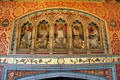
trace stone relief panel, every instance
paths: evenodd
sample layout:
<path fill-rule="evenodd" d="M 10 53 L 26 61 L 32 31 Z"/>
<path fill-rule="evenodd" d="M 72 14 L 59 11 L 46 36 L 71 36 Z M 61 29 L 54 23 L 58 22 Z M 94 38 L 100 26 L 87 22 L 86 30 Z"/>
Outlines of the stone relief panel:
<path fill-rule="evenodd" d="M 11 52 L 14 52 L 20 49 L 23 49 L 25 53 L 45 52 L 47 53 L 62 52 L 69 53 L 69 51 L 72 52 L 86 52 L 90 50 L 91 49 L 94 51 L 104 53 L 109 49 L 107 45 L 104 46 L 100 44 L 108 44 L 107 39 L 106 41 L 102 41 L 106 38 L 107 35 L 104 35 L 106 31 L 107 30 L 103 28 L 104 26 L 103 21 L 89 14 L 89 15 L 82 12 L 77 11 L 69 9 L 60 8 L 56 8 L 54 9 L 48 9 L 39 11 L 29 14 L 29 16 L 24 16 L 16 21 L 15 26 L 13 33 L 14 34 L 13 37 L 14 41 L 12 41 L 11 50 Z M 16 42 L 17 44 L 17 49 L 16 46 Z M 103 47 L 102 51 L 101 48 L 101 47 Z M 104 33 L 101 32 L 105 31 L 104 32 Z M 27 49 L 27 51 L 24 50 Z M 90 22 L 91 21 L 93 22 Z M 20 26 L 22 27 L 19 27 Z"/>

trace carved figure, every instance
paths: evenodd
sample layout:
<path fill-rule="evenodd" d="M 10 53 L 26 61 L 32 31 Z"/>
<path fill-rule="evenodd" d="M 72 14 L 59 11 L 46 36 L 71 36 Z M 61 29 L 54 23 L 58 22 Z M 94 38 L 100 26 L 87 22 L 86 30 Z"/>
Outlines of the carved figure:
<path fill-rule="evenodd" d="M 84 40 L 83 29 L 82 23 L 81 25 L 81 21 L 80 23 L 77 19 L 74 23 L 73 21 L 73 44 L 74 48 L 78 48 L 79 49 L 84 48 L 84 44 L 83 46 L 84 42 L 83 44 Z"/>
<path fill-rule="evenodd" d="M 75 36 L 73 43 L 74 43 L 74 47 L 77 48 L 82 48 L 82 41 L 79 36 Z"/>
<path fill-rule="evenodd" d="M 99 42 L 99 34 L 98 29 L 94 24 L 93 26 L 89 28 L 89 40 L 90 48 L 99 48 L 100 47 Z"/>
<path fill-rule="evenodd" d="M 64 30 L 63 30 L 61 25 L 59 25 L 57 32 L 56 42 L 57 46 L 58 47 L 62 48 L 64 45 L 65 47 L 66 41 Z"/>
<path fill-rule="evenodd" d="M 47 25 L 45 21 L 43 21 L 40 25 L 39 27 L 38 25 L 38 30 L 37 39 L 37 43 L 36 41 L 37 45 L 36 44 L 37 48 L 46 48 L 47 46 L 48 41 L 48 37 L 46 36 L 48 36 Z"/>
<path fill-rule="evenodd" d="M 27 22 L 27 24 L 23 26 L 21 31 L 21 35 L 20 48 L 30 48 L 31 47 L 32 37 L 32 28 L 31 24 L 28 24 Z"/>
<path fill-rule="evenodd" d="M 66 28 L 66 25 L 63 20 L 63 23 L 61 18 L 60 21 L 60 22 L 54 26 L 58 29 L 55 31 L 55 36 L 56 34 L 55 39 L 55 44 L 56 48 L 65 48 L 66 46 L 66 32 L 64 28 Z"/>

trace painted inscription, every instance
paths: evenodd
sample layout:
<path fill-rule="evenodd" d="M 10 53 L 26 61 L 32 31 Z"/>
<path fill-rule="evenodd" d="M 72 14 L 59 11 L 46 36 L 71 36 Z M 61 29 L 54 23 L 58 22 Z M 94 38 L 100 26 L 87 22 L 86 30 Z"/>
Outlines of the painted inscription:
<path fill-rule="evenodd" d="M 0 57 L 0 64 L 32 64 L 34 65 L 39 64 L 37 65 L 42 64 L 98 64 L 102 63 L 100 64 L 105 63 L 120 63 L 120 56 L 116 56 L 118 57 L 86 57 L 72 58 L 29 58 L 31 57 L 23 58 L 12 58 L 4 57 Z"/>

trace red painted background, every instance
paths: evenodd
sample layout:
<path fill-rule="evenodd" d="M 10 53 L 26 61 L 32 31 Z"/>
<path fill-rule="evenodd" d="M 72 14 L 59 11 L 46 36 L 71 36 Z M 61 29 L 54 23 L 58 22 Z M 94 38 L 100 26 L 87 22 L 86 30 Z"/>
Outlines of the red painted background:
<path fill-rule="evenodd" d="M 0 55 L 6 55 L 6 54 L 8 51 L 8 45 L 10 42 L 13 26 L 14 28 L 14 23 L 15 19 L 19 17 L 28 13 L 43 9 L 57 7 L 57 8 L 60 7 L 70 8 L 79 10 L 87 12 L 97 16 L 105 20 L 106 22 L 108 36 L 109 40 L 109 44 L 114 55 L 115 54 L 120 54 L 120 45 L 117 44 L 120 44 L 120 4 L 118 3 L 100 3 L 96 2 L 98 3 L 92 2 L 65 2 L 59 1 L 61 2 L 0 2 Z M 5 18 L 9 19 L 10 23 L 9 27 L 3 28 L 1 24 L 3 20 L 7 19 Z M 117 27 L 115 28 L 113 28 L 110 26 L 110 22 L 111 20 L 115 20 L 117 23 Z"/>
<path fill-rule="evenodd" d="M 3 68 L 4 67 L 0 66 L 0 80 L 2 80 L 2 74 Z"/>

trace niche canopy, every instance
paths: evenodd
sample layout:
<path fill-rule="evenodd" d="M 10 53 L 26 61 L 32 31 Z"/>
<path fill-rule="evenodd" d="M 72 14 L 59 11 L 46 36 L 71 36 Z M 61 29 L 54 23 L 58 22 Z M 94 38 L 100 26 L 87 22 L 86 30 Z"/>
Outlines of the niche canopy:
<path fill-rule="evenodd" d="M 89 54 L 87 53 L 94 54 L 103 54 L 107 52 L 108 50 L 108 45 L 106 31 L 105 25 L 104 21 L 100 19 L 97 17 L 85 12 L 71 9 L 59 8 L 54 8 L 50 9 L 42 10 L 35 12 L 34 12 L 17 19 L 15 22 L 12 39 L 11 46 L 11 50 L 10 54 L 31 54 L 29 53 L 36 54 L 51 54 L 49 53 L 58 54 L 70 54 L 68 53 L 77 54 Z"/>

